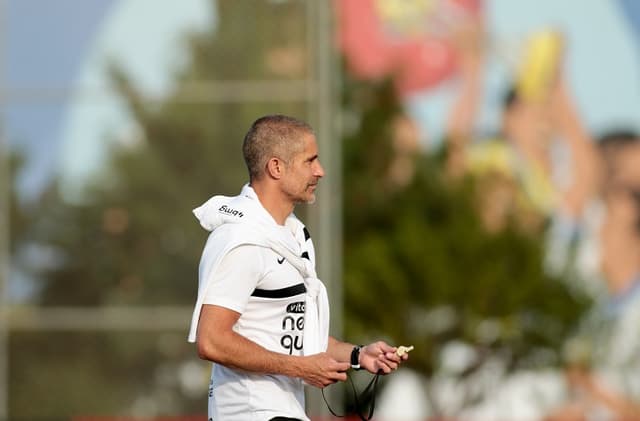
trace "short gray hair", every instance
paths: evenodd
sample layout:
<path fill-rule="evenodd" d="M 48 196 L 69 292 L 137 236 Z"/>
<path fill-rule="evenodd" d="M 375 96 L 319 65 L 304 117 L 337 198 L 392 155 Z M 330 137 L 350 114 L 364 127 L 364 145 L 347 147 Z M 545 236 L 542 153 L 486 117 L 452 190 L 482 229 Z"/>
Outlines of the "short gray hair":
<path fill-rule="evenodd" d="M 303 145 L 302 139 L 305 134 L 313 134 L 313 129 L 308 123 L 292 117 L 281 115 L 267 115 L 258 119 L 252 124 L 243 141 L 243 155 L 249 174 L 250 180 L 259 179 L 264 172 L 268 160 L 275 156 L 289 164 L 294 155 L 302 151 Z"/>

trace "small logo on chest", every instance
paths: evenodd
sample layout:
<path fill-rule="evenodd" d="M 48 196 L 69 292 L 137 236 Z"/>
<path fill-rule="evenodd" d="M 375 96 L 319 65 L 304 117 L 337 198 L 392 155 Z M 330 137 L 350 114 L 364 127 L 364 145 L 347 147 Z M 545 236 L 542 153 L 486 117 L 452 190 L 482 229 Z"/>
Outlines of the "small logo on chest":
<path fill-rule="evenodd" d="M 305 312 L 305 304 L 304 300 L 303 301 L 291 303 L 287 306 L 286 311 L 287 313 L 291 313 L 302 314 Z"/>
<path fill-rule="evenodd" d="M 285 259 L 283 256 L 282 258 L 278 258 L 277 260 L 278 264 L 283 264 L 285 260 Z"/>

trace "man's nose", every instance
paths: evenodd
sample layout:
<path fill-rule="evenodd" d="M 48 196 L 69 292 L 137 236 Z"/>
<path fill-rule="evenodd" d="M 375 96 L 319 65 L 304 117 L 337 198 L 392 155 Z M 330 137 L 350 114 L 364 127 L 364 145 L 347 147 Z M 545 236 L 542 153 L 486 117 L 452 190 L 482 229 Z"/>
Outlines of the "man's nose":
<path fill-rule="evenodd" d="M 320 163 L 318 160 L 314 170 L 314 175 L 318 177 L 322 177 L 326 174 L 325 173 L 323 166 Z"/>

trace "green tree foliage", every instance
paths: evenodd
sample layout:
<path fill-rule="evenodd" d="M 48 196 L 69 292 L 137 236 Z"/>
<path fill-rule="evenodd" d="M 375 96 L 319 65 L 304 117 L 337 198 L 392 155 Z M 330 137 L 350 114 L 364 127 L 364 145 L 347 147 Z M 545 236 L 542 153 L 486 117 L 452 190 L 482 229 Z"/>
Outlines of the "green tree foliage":
<path fill-rule="evenodd" d="M 6 232 L 3 226 L 3 234 L 8 234 L 9 250 L 10 257 L 12 264 L 19 261 L 18 256 L 21 249 L 29 237 L 29 228 L 32 222 L 32 215 L 33 211 L 27 204 L 20 201 L 17 189 L 17 183 L 7 183 L 7 197 L 2 201 L 7 200 L 2 205 L 7 207 L 2 210 L 8 212 L 8 220 L 10 224 Z M 25 163 L 23 154 L 17 151 L 13 151 L 6 157 L 2 156 L 0 158 L 7 161 L 1 164 L 8 166 L 9 180 L 17 180 L 21 174 Z"/>

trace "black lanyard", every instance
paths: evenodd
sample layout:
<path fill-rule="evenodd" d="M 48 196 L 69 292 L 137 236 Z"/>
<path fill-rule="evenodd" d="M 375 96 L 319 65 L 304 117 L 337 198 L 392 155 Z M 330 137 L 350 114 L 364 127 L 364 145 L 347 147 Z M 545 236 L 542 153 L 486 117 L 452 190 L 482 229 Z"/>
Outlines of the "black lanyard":
<path fill-rule="evenodd" d="M 363 413 L 363 409 L 358 398 L 358 393 L 351 376 L 347 375 L 353 392 L 355 407 L 355 411 L 361 421 L 371 421 L 374 412 L 377 386 L 380 375 L 379 371 L 371 380 L 359 396 L 365 396 L 371 390 L 372 397 L 371 398 L 371 402 L 369 406 L 369 412 L 367 417 Z M 346 417 L 348 414 L 339 415 L 331 408 L 324 394 L 324 389 L 321 389 L 323 398 L 327 407 L 333 416 L 338 417 Z"/>

